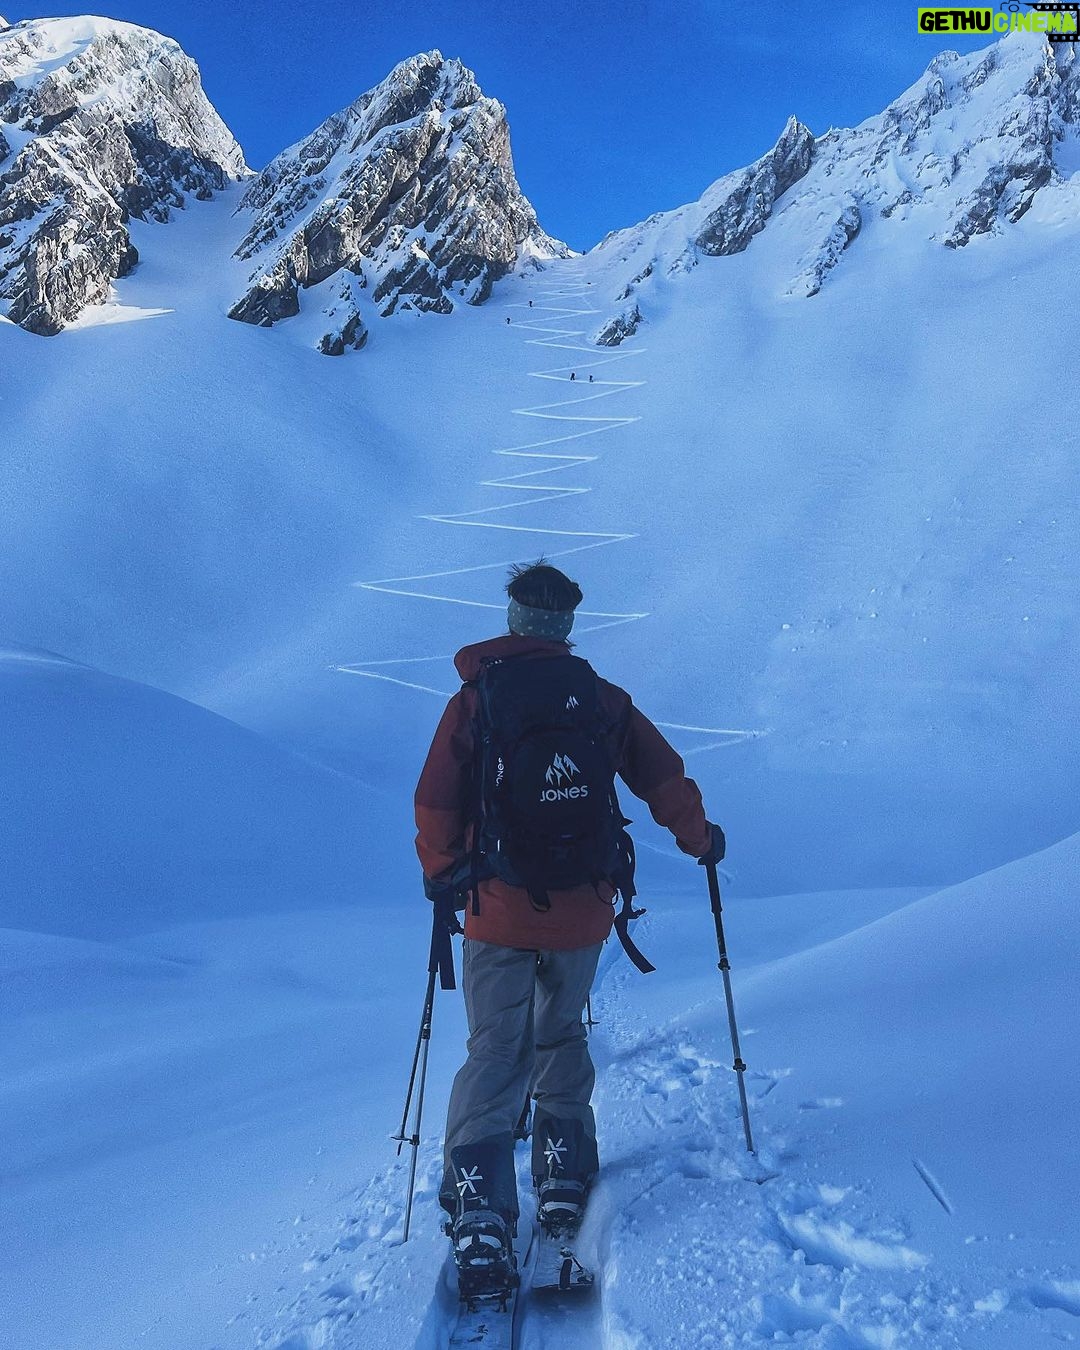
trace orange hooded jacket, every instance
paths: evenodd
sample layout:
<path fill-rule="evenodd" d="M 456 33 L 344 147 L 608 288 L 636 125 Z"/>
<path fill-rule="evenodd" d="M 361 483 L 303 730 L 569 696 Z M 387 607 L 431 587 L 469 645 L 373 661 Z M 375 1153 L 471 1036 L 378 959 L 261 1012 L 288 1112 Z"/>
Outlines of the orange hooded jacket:
<path fill-rule="evenodd" d="M 712 839 L 698 786 L 686 776 L 682 759 L 621 688 L 600 679 L 599 702 L 612 728 L 609 749 L 618 774 L 634 794 L 646 802 L 656 822 L 670 830 L 682 851 L 695 858 L 708 852 Z M 415 793 L 416 847 L 425 876 L 433 883 L 455 871 L 468 859 L 471 841 L 470 792 L 474 755 L 475 688 L 466 686 L 451 698 L 437 729 Z M 479 883 L 479 914 L 466 909 L 465 932 L 469 938 L 510 947 L 540 950 L 569 950 L 598 943 L 609 937 L 614 917 L 614 888 L 605 884 L 550 891 L 551 910 L 537 912 L 525 890 L 492 878 Z M 568 653 L 568 643 L 510 634 L 463 648 L 454 661 L 464 682 L 477 679 L 484 658 L 526 657 L 539 660 Z"/>

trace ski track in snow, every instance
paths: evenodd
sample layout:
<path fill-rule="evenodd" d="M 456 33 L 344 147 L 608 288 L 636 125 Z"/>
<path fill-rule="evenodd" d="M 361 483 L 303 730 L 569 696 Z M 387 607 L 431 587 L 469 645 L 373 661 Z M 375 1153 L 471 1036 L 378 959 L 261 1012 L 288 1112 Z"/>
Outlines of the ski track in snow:
<path fill-rule="evenodd" d="M 518 535 L 568 541 L 568 546 L 544 551 L 550 561 L 590 550 L 633 541 L 635 533 L 600 530 L 572 530 L 549 524 L 506 520 L 502 516 L 593 492 L 589 485 L 532 481 L 594 463 L 600 455 L 557 451 L 551 448 L 614 431 L 640 420 L 640 416 L 568 411 L 644 386 L 645 380 L 574 380 L 575 396 L 511 410 L 515 416 L 573 425 L 575 429 L 492 451 L 499 457 L 541 462 L 543 466 L 480 480 L 479 487 L 514 493 L 514 500 L 464 511 L 426 513 L 419 518 L 434 524 L 498 531 Z M 522 309 L 531 317 L 507 329 L 514 339 L 522 330 L 541 335 L 525 339 L 531 345 L 577 353 L 590 359 L 560 366 L 529 371 L 529 377 L 570 385 L 570 373 L 590 370 L 637 357 L 646 349 L 637 347 L 604 354 L 589 342 L 583 329 L 565 323 L 600 311 L 579 301 L 589 293 L 588 283 L 540 283 L 537 303 L 515 302 L 506 308 Z M 354 582 L 360 589 L 417 600 L 493 610 L 502 615 L 504 603 L 447 595 L 434 584 L 446 578 L 501 571 L 536 556 L 531 554 L 471 566 Z M 334 666 L 337 671 L 447 698 L 454 692 L 387 673 L 385 668 L 452 661 L 452 653 L 359 661 Z M 695 753 L 756 738 L 762 733 L 756 730 L 706 727 L 659 721 L 663 729 L 708 735 L 709 745 L 695 747 Z M 574 626 L 577 635 L 647 619 L 650 611 L 617 612 L 579 608 L 577 618 L 593 621 Z"/>
<path fill-rule="evenodd" d="M 593 1036 L 603 1167 L 579 1246 L 580 1257 L 600 1271 L 597 1292 L 571 1308 L 523 1295 L 517 1325 L 516 1350 L 651 1350 L 793 1344 L 827 1350 L 977 1347 L 991 1321 L 1012 1304 L 1080 1314 L 1080 1291 L 1049 1281 L 979 1299 L 937 1276 L 902 1224 L 882 1215 L 869 1184 L 840 1186 L 819 1175 L 812 1151 L 801 1156 L 800 1121 L 827 1111 L 842 1122 L 843 1100 L 822 1097 L 778 1107 L 772 1091 L 789 1071 L 755 1066 L 746 1077 L 759 1155 L 746 1154 L 721 1002 L 707 1035 L 680 1020 L 656 1028 L 634 1000 L 635 971 L 603 963 L 594 1004 L 602 1023 Z M 442 1156 L 437 1135 L 421 1146 L 412 1240 L 399 1241 L 407 1159 L 402 1157 L 316 1221 L 298 1217 L 291 1240 L 275 1254 L 305 1272 L 301 1288 L 281 1286 L 282 1307 L 246 1310 L 256 1346 L 282 1350 L 444 1350 L 457 1298 L 436 1198 Z M 551 559 L 634 540 L 634 534 L 515 522 L 506 515 L 593 491 L 587 486 L 532 481 L 592 463 L 598 456 L 550 448 L 619 429 L 637 418 L 566 410 L 612 397 L 645 382 L 609 379 L 574 391 L 579 396 L 514 410 L 520 416 L 582 425 L 543 439 L 498 449 L 500 457 L 543 461 L 543 466 L 483 480 L 482 487 L 514 492 L 513 501 L 461 512 L 435 512 L 421 518 L 435 524 L 564 539 L 569 546 L 548 554 Z M 528 323 L 507 327 L 510 338 L 528 328 L 530 343 L 592 357 L 589 362 L 530 372 L 534 378 L 567 382 L 569 372 L 637 357 L 642 348 L 602 355 L 565 322 L 598 311 L 576 304 L 586 285 L 542 285 L 551 304 L 534 304 Z M 437 583 L 446 578 L 504 570 L 514 558 L 479 565 L 354 583 L 364 589 L 409 599 L 502 610 L 501 604 L 444 594 Z M 444 654 L 360 661 L 336 670 L 447 698 L 450 692 L 388 671 L 452 659 Z M 714 749 L 761 733 L 661 722 L 670 729 L 708 735 Z M 643 620 L 648 612 L 578 611 L 592 622 L 582 632 Z M 953 1208 L 937 1179 L 915 1158 L 917 1176 L 947 1214 Z M 519 1149 L 519 1183 L 524 1198 L 529 1190 L 527 1149 Z"/>
<path fill-rule="evenodd" d="M 597 1106 L 603 1165 L 578 1250 L 601 1274 L 597 1293 L 569 1306 L 523 1294 L 517 1325 L 516 1350 L 691 1350 L 793 1343 L 818 1350 L 902 1350 L 906 1347 L 975 1349 L 989 1323 L 1013 1301 L 1080 1314 L 1080 1290 L 1050 1281 L 977 1302 L 935 1271 L 901 1224 L 882 1214 L 869 1186 L 837 1186 L 818 1175 L 812 1154 L 802 1157 L 797 1112 L 774 1109 L 770 1094 L 787 1070 L 750 1071 L 747 1088 L 760 1145 L 757 1158 L 746 1154 L 722 1011 L 706 1033 L 679 1020 L 657 1029 L 635 1008 L 634 972 L 615 964 L 603 980 L 594 1007 L 600 1022 L 592 1044 L 598 1068 Z M 422 1149 L 412 1241 L 400 1244 L 404 1159 L 352 1196 L 347 1212 L 319 1235 L 310 1226 L 297 1232 L 297 1246 L 315 1243 L 303 1263 L 309 1282 L 254 1342 L 274 1350 L 364 1350 L 384 1346 L 412 1350 L 446 1350 L 455 1301 L 452 1273 L 438 1219 L 439 1143 L 431 1139 Z M 528 1194 L 528 1148 L 518 1153 L 520 1192 Z"/>

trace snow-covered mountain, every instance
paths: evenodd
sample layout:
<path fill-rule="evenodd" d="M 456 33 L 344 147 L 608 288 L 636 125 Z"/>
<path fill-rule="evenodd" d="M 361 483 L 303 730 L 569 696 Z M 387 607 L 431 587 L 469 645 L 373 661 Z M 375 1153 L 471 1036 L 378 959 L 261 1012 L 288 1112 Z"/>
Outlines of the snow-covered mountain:
<path fill-rule="evenodd" d="M 370 317 L 407 309 L 449 313 L 457 303 L 487 300 L 494 282 L 520 263 L 568 256 L 565 246 L 545 234 L 515 178 L 505 108 L 483 95 L 473 73 L 432 51 L 402 62 L 388 78 L 278 157 L 253 181 L 239 203 L 235 256 L 246 266 L 228 308 L 229 317 L 265 327 L 300 310 L 300 291 L 319 286 L 314 301 L 323 308 L 319 349 L 333 355 L 365 344 Z M 112 282 L 130 272 L 139 259 L 126 224 L 130 217 L 163 221 L 191 195 L 201 199 L 248 175 L 241 150 L 202 92 L 197 66 L 172 41 L 150 30 L 102 18 L 31 20 L 4 31 L 0 47 L 0 300 L 8 301 L 8 317 L 32 332 L 51 335 L 109 297 Z"/>
<path fill-rule="evenodd" d="M 454 674 L 451 652 L 502 627 L 505 567 L 544 550 L 583 584 L 577 649 L 664 727 L 728 835 L 725 906 L 759 1162 L 745 1158 L 703 878 L 627 795 L 647 913 L 636 934 L 660 970 L 643 981 L 608 947 L 593 1004 L 603 1176 L 590 1211 L 587 1254 L 605 1263 L 598 1299 L 570 1317 L 530 1300 L 519 1327 L 521 1349 L 789 1344 L 910 1350 L 1022 1350 L 1074 1339 L 1079 1306 L 1074 1048 L 1080 769 L 1076 755 L 1080 443 L 1067 372 L 1080 262 L 1080 162 L 1073 58 L 1023 36 L 961 60 L 945 57 L 883 117 L 817 138 L 793 119 L 772 152 L 682 209 L 622 232 L 588 254 L 512 264 L 481 306 L 447 288 L 452 313 L 425 313 L 404 290 L 372 300 L 383 243 L 311 286 L 312 214 L 331 209 L 340 170 L 365 183 L 388 143 L 425 126 L 443 167 L 405 193 L 448 210 L 428 244 L 467 236 L 443 108 L 385 127 L 357 160 L 345 129 L 323 171 L 284 170 L 263 207 L 241 209 L 243 162 L 218 156 L 224 186 L 160 226 L 152 210 L 121 222 L 143 261 L 47 343 L 0 317 L 0 518 L 6 577 L 0 592 L 0 1196 L 2 1325 L 11 1343 L 68 1350 L 443 1345 L 451 1294 L 435 1202 L 441 1112 L 467 1031 L 459 999 L 438 993 L 413 1240 L 398 1244 L 406 1170 L 386 1138 L 399 1120 L 425 973 L 427 909 L 412 845 L 411 791 Z M 295 246 L 297 316 L 270 329 L 226 319 L 252 273 Z M 4 121 L 0 196 L 25 150 L 80 122 Z M 313 350 L 349 322 L 351 304 L 379 332 L 359 360 L 323 361 Z M 282 206 L 281 230 L 243 261 L 237 242 Z M 64 195 L 6 228 L 30 240 Z M 46 86 L 48 56 L 29 67 L 9 99 Z M 598 347 L 607 323 L 643 331 Z M 57 70 L 78 56 L 57 40 Z"/>
<path fill-rule="evenodd" d="M 128 228 L 129 218 L 163 222 L 191 196 L 202 201 L 247 173 L 241 149 L 204 95 L 197 67 L 172 40 L 146 29 L 108 19 L 84 18 L 26 21 L 0 31 L 0 299 L 8 301 L 7 317 L 33 333 L 55 335 L 87 307 L 107 300 L 112 282 L 130 272 L 139 259 Z"/>
<path fill-rule="evenodd" d="M 952 249 L 1022 218 L 1038 194 L 1072 171 L 1080 122 L 1080 64 L 1074 47 L 1016 35 L 965 57 L 942 52 L 919 80 L 882 112 L 853 129 L 833 129 L 817 137 L 793 116 L 768 154 L 712 184 L 698 201 L 609 235 L 596 249 L 598 264 L 618 260 L 618 284 L 595 338 L 600 345 L 618 346 L 647 316 L 656 278 L 688 271 L 702 260 L 741 253 L 768 224 L 787 241 L 773 286 L 789 297 L 813 297 L 858 238 L 914 230 Z M 483 94 L 471 70 L 435 51 L 404 60 L 385 80 L 272 161 L 248 186 L 238 205 L 238 243 L 230 242 L 238 291 L 225 305 L 231 318 L 266 327 L 300 312 L 302 292 L 311 289 L 318 349 L 330 354 L 365 345 L 372 319 L 404 309 L 449 313 L 456 304 L 486 301 L 494 283 L 517 265 L 567 257 L 566 247 L 544 233 L 514 174 L 505 108 Z M 128 216 L 163 221 L 191 195 L 201 199 L 248 175 L 241 150 L 203 94 L 196 65 L 170 40 L 148 30 L 101 18 L 27 21 L 4 31 L 0 47 L 0 290 L 11 319 L 34 332 L 52 334 L 109 295 L 110 285 L 138 262 L 127 225 Z"/>
<path fill-rule="evenodd" d="M 704 258 L 741 252 L 765 228 L 784 234 L 785 246 L 769 286 L 779 292 L 797 298 L 815 296 L 857 238 L 877 237 L 886 249 L 892 239 L 914 231 L 949 248 L 961 248 L 978 236 L 1007 228 L 1030 209 L 1037 193 L 1068 178 L 1077 167 L 1080 132 L 1080 65 L 1074 45 L 1033 42 L 1018 34 L 964 57 L 947 50 L 934 59 L 922 77 L 880 113 L 852 129 L 831 129 L 817 139 L 792 118 L 774 148 L 749 168 L 730 173 L 713 184 L 698 201 L 605 237 L 597 252 L 625 263 L 626 279 L 615 297 L 618 307 L 597 333 L 599 343 L 617 346 L 647 315 L 648 295 L 658 276 L 673 275 L 696 266 Z"/>
<path fill-rule="evenodd" d="M 387 317 L 399 308 L 449 313 L 457 302 L 479 303 L 489 297 L 493 283 L 524 258 L 538 260 L 567 255 L 566 247 L 544 234 L 514 175 L 505 109 L 482 93 L 471 70 L 435 51 L 402 62 L 384 82 L 326 121 L 301 142 L 279 155 L 246 190 L 240 207 L 254 216 L 236 255 L 254 265 L 244 294 L 229 311 L 232 318 L 267 326 L 300 310 L 299 291 L 335 277 L 326 311 L 332 324 L 319 345 L 328 353 L 363 344 L 367 331 L 361 312 L 361 295 L 366 293 L 373 311 Z"/>
<path fill-rule="evenodd" d="M 167 228 L 133 218 L 127 227 L 148 264 L 116 283 L 92 330 L 41 342 L 0 321 L 3 417 L 12 439 L 0 499 L 11 585 L 0 591 L 0 633 L 172 691 L 383 784 L 422 754 L 427 724 L 410 716 L 401 741 L 380 730 L 401 715 L 396 673 L 428 699 L 451 678 L 379 665 L 444 655 L 498 618 L 493 584 L 500 561 L 566 549 L 609 629 L 588 638 L 594 654 L 675 727 L 736 726 L 762 733 L 730 755 L 705 757 L 745 842 L 740 883 L 755 890 L 896 880 L 943 884 L 1047 844 L 1070 827 L 1074 767 L 1044 710 L 1080 705 L 1064 673 L 1076 593 L 1066 554 L 1077 501 L 1075 435 L 1044 389 L 1070 321 L 1080 202 L 1075 61 L 1032 35 L 1015 35 L 963 60 L 944 57 L 879 119 L 817 139 L 793 119 L 772 151 L 692 204 L 613 237 L 588 254 L 512 269 L 483 304 L 389 318 L 358 362 L 309 361 L 332 327 L 322 308 L 343 283 L 377 315 L 350 266 L 296 295 L 302 313 L 270 330 L 226 319 L 250 266 L 233 257 L 241 231 L 284 211 L 282 233 L 258 252 L 315 247 L 310 218 L 333 204 L 338 170 L 364 182 L 399 136 L 429 135 L 437 159 L 452 112 L 429 106 L 356 145 L 393 100 L 389 89 L 331 122 L 337 154 L 309 180 L 299 158 L 277 161 L 265 208 L 237 210 L 242 184 L 179 213 Z M 822 243 L 849 209 L 862 224 L 813 299 L 794 284 L 823 260 Z M 998 182 L 997 208 L 965 247 L 945 247 L 984 182 Z M 628 306 L 649 319 L 648 341 L 595 347 L 595 334 Z M 421 58 L 407 66 L 450 96 L 462 68 Z M 878 824 L 834 840 L 833 822 L 857 806 Z M 381 682 L 346 680 L 331 667 L 368 663 Z M 794 822 L 776 848 L 767 822 L 782 813 Z M 445 204 L 437 174 L 411 190 Z M 722 606 L 702 625 L 700 586 Z M 1046 787 L 1036 810 L 1024 785 L 1033 777 Z M 561 387 L 575 368 L 598 386 Z M 655 660 L 657 649 L 681 651 L 678 668 Z M 617 463 L 592 454 L 618 441 Z M 936 829 L 944 801 L 955 827 Z"/>

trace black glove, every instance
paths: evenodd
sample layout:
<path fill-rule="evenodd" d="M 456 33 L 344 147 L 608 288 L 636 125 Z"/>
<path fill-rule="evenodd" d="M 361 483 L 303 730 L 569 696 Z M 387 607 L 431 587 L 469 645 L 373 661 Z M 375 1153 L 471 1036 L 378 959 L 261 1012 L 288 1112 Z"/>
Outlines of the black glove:
<path fill-rule="evenodd" d="M 425 876 L 424 881 L 425 896 L 434 904 L 436 918 L 454 935 L 463 931 L 457 917 L 457 910 L 464 907 L 459 901 L 456 887 L 444 883 L 434 882 Z"/>
<path fill-rule="evenodd" d="M 717 864 L 725 858 L 726 842 L 722 829 L 716 824 L 710 822 L 711 838 L 711 845 L 709 851 L 698 858 L 699 865 Z"/>

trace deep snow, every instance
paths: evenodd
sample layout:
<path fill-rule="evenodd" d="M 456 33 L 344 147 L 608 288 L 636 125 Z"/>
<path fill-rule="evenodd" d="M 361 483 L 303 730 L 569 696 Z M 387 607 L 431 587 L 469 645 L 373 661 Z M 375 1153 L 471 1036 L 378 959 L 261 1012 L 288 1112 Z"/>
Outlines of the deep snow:
<path fill-rule="evenodd" d="M 702 877 L 634 809 L 647 916 L 637 936 L 661 970 L 643 981 L 611 949 L 597 991 L 598 1108 L 605 1165 L 588 1238 L 605 1263 L 602 1296 L 579 1324 L 528 1307 L 522 1345 L 1039 1348 L 1076 1339 L 1080 1314 L 1075 1142 L 1076 766 L 1067 730 L 1075 724 L 1077 445 L 1061 360 L 1075 329 L 1076 181 L 1047 193 L 1018 225 L 954 252 L 895 222 L 865 231 L 813 301 L 785 292 L 805 243 L 782 210 L 744 254 L 656 275 L 642 331 L 615 352 L 590 345 L 642 255 L 672 257 L 652 235 L 505 281 L 484 309 L 396 319 L 358 357 L 320 358 L 305 315 L 270 333 L 224 320 L 239 278 L 222 260 L 244 231 L 233 193 L 134 232 L 145 261 L 101 313 L 47 343 L 0 321 L 1 507 L 9 581 L 0 594 L 4 706 L 0 1092 L 0 1301 L 4 1342 L 69 1350 L 432 1347 L 449 1303 L 433 1197 L 441 1109 L 464 1041 L 458 997 L 439 996 L 415 1241 L 397 1244 L 405 1171 L 391 1148 L 420 1007 L 427 921 L 411 847 L 410 791 L 452 675 L 454 647 L 501 629 L 504 565 L 545 548 L 584 582 L 579 648 L 667 728 L 730 836 L 728 924 L 761 1159 L 743 1153 Z"/>
<path fill-rule="evenodd" d="M 1074 890 L 1078 839 L 943 893 L 828 894 L 726 904 L 759 1159 L 744 1152 L 706 896 L 689 862 L 654 875 L 638 937 L 661 970 L 644 980 L 611 948 L 594 998 L 598 1112 L 605 1164 L 584 1241 L 605 1269 L 601 1298 L 573 1321 L 527 1305 L 521 1344 L 526 1347 L 733 1345 L 1039 1347 L 1074 1337 L 1077 1302 L 1073 1046 L 1071 974 L 1080 955 Z M 423 984 L 421 916 L 402 903 L 206 921 L 103 943 L 5 933 L 3 1118 L 6 1327 L 11 1343 L 80 1347 L 434 1347 L 451 1301 L 436 1213 L 439 1118 L 464 1035 L 458 995 L 439 995 L 414 1240 L 399 1244 L 405 1170 L 392 1147 Z"/>

